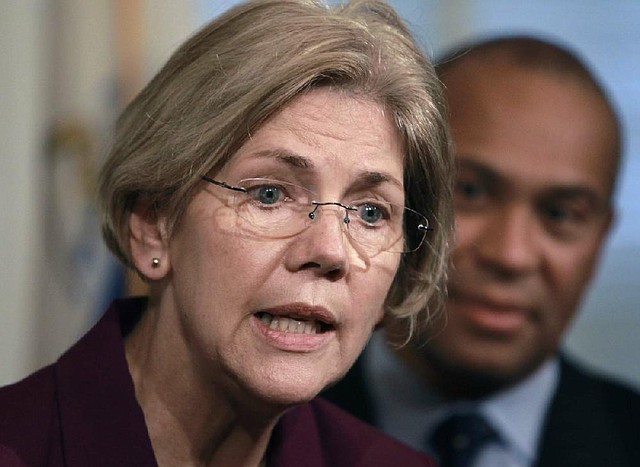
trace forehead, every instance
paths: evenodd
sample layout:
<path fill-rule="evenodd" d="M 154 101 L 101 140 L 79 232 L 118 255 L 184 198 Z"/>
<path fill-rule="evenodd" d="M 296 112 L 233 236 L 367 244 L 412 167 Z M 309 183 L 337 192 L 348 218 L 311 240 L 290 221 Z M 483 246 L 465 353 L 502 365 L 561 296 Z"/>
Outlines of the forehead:
<path fill-rule="evenodd" d="M 395 128 L 380 106 L 373 101 L 322 88 L 311 91 L 296 98 L 257 130 L 232 159 L 231 165 L 245 167 L 270 161 L 286 165 L 300 173 L 304 172 L 321 177 L 325 174 L 335 179 L 342 177 L 358 176 L 363 172 L 379 172 L 402 187 L 403 159 L 402 145 Z"/>
<path fill-rule="evenodd" d="M 445 80 L 451 115 L 452 132 L 457 154 L 492 168 L 519 186 L 537 189 L 559 185 L 580 185 L 594 191 L 605 200 L 610 197 L 616 169 L 617 130 L 606 105 L 600 96 L 584 85 L 570 78 L 501 63 L 491 64 L 470 60 L 466 65 L 454 68 Z"/>

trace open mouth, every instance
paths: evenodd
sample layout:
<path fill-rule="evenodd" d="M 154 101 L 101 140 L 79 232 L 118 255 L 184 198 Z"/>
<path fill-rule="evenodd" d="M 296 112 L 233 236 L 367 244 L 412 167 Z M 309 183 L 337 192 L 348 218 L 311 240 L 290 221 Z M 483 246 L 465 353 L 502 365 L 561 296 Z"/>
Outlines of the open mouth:
<path fill-rule="evenodd" d="M 274 315 L 266 312 L 257 312 L 256 317 L 261 320 L 264 325 L 273 330 L 277 330 L 281 332 L 296 334 L 321 334 L 329 331 L 334 328 L 332 325 L 316 319 L 308 319 L 299 317 L 291 316 Z"/>

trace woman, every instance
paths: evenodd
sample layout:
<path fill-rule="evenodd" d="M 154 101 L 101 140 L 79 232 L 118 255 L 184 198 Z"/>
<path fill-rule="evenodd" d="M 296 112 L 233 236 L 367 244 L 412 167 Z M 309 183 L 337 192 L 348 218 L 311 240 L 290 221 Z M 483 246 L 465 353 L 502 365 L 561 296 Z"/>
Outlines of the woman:
<path fill-rule="evenodd" d="M 149 298 L 116 301 L 93 330 L 52 366 L 3 391 L 0 408 L 9 407 L 0 436 L 0 459 L 28 464 L 79 465 L 352 466 L 363 465 L 429 465 L 430 461 L 315 397 L 347 371 L 384 315 L 405 319 L 409 328 L 441 288 L 451 218 L 449 192 L 451 167 L 443 105 L 435 73 L 392 8 L 377 1 L 358 1 L 330 8 L 309 0 L 262 0 L 239 5 L 205 27 L 182 46 L 119 118 L 114 145 L 101 172 L 100 196 L 105 240 L 113 253 L 149 283 Z"/>

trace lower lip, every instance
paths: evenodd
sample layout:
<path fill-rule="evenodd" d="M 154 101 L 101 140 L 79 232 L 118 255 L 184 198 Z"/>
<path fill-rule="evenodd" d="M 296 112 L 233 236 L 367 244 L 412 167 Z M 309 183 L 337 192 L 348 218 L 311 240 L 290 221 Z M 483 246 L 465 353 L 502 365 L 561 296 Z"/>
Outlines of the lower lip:
<path fill-rule="evenodd" d="M 331 330 L 316 334 L 292 333 L 272 329 L 256 316 L 253 316 L 253 322 L 255 327 L 261 336 L 265 338 L 268 344 L 278 349 L 291 352 L 306 353 L 315 351 L 327 345 L 327 343 L 335 337 L 335 330 Z"/>
<path fill-rule="evenodd" d="M 521 330 L 525 325 L 528 319 L 528 315 L 525 309 L 512 307 L 499 307 L 479 302 L 464 300 L 454 300 L 455 308 L 455 313 L 463 313 L 471 323 L 478 328 L 488 332 L 503 334 L 512 334 Z"/>

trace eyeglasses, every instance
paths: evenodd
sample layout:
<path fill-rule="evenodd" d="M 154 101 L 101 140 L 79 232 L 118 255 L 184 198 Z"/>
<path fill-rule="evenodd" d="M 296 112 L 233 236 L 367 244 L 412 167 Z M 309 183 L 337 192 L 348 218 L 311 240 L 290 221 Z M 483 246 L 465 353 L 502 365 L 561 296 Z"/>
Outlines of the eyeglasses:
<path fill-rule="evenodd" d="M 375 255 L 383 251 L 398 253 L 408 253 L 417 250 L 421 245 L 430 227 L 427 219 L 421 214 L 411 209 L 376 199 L 357 200 L 347 204 L 336 202 L 318 202 L 316 194 L 306 188 L 287 182 L 265 178 L 251 178 L 242 180 L 235 186 L 202 175 L 203 180 L 233 192 L 230 204 L 240 219 L 246 221 L 248 229 L 257 234 L 271 238 L 282 238 L 298 234 L 310 226 L 322 213 L 321 207 L 336 206 L 346 210 L 342 219 L 349 236 L 371 256 Z"/>

